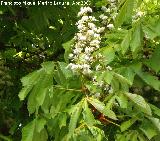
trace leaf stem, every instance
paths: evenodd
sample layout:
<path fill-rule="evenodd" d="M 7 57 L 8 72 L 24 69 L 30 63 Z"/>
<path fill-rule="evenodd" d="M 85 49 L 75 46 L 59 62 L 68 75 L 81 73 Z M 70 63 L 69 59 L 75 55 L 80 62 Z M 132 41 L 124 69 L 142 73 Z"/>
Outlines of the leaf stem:
<path fill-rule="evenodd" d="M 65 88 L 59 85 L 53 85 L 53 87 L 55 87 L 59 89 L 70 91 L 75 91 L 82 92 L 82 90 L 72 89 Z"/>

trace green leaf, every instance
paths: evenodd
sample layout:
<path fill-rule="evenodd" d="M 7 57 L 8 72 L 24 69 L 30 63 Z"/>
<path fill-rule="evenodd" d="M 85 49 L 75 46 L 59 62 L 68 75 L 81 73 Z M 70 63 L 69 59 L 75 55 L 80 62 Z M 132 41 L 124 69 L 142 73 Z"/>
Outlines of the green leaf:
<path fill-rule="evenodd" d="M 136 119 L 134 118 L 131 119 L 122 123 L 120 127 L 121 131 L 121 132 L 125 131 L 135 123 Z"/>
<path fill-rule="evenodd" d="M 67 79 L 73 76 L 73 74 L 71 70 L 67 69 L 67 65 L 68 66 L 66 63 L 62 62 L 58 62 L 58 72 L 59 70 L 61 74 L 64 75 L 65 78 Z"/>
<path fill-rule="evenodd" d="M 83 118 L 85 122 L 86 122 L 88 126 L 93 126 L 96 122 L 90 108 L 88 106 L 87 100 L 85 99 L 83 107 Z"/>
<path fill-rule="evenodd" d="M 106 65 L 113 61 L 115 56 L 115 52 L 113 48 L 111 47 L 104 47 L 102 48 L 98 51 L 98 52 L 102 54 L 104 57 L 104 61 L 105 65 Z"/>
<path fill-rule="evenodd" d="M 72 113 L 71 111 L 71 116 L 69 126 L 69 135 L 72 135 L 73 134 L 75 129 L 77 125 L 78 120 L 82 110 L 83 100 L 82 101 L 78 103 L 78 104 L 74 106 Z"/>
<path fill-rule="evenodd" d="M 114 76 L 118 81 L 119 79 L 119 83 L 120 82 L 123 84 L 128 83 L 126 84 L 132 85 L 132 82 L 130 81 L 126 78 L 120 74 L 116 73 L 114 73 Z"/>
<path fill-rule="evenodd" d="M 143 32 L 146 34 L 147 38 L 151 39 L 152 40 L 158 36 L 160 36 L 160 22 L 159 17 L 157 21 L 157 18 L 152 18 L 150 19 L 149 20 L 146 25 L 143 25 Z"/>
<path fill-rule="evenodd" d="M 148 117 L 148 118 L 156 128 L 159 133 L 160 133 L 160 119 L 152 117 Z"/>
<path fill-rule="evenodd" d="M 65 126 L 66 126 L 67 117 L 66 113 L 59 114 L 59 118 L 58 116 L 59 122 L 59 127 L 60 129 Z"/>
<path fill-rule="evenodd" d="M 158 134 L 157 133 L 157 132 L 155 128 L 152 123 L 148 120 L 143 120 L 142 125 L 141 124 L 140 128 L 143 132 L 148 138 L 149 140 Z"/>
<path fill-rule="evenodd" d="M 126 80 L 124 80 L 128 82 L 126 83 L 129 83 L 131 86 L 133 84 L 134 78 L 136 74 L 130 66 L 126 67 L 122 67 L 117 69 L 118 73 L 123 76 Z"/>
<path fill-rule="evenodd" d="M 106 116 L 114 120 L 117 120 L 117 118 L 114 112 L 105 106 L 105 104 L 96 99 L 90 97 L 90 98 L 87 99 L 89 102 L 90 103 L 100 112 L 104 114 Z"/>
<path fill-rule="evenodd" d="M 126 0 L 122 7 L 121 7 L 120 11 L 117 16 L 115 20 L 115 24 L 117 28 L 118 27 L 121 26 L 124 22 L 132 17 L 132 14 L 134 6 L 134 1 L 132 0 Z"/>
<path fill-rule="evenodd" d="M 45 123 L 46 125 L 46 120 L 42 119 L 34 119 L 34 120 L 27 124 L 22 130 L 22 141 L 38 141 L 36 140 L 41 141 L 47 141 L 48 135 L 45 129 L 44 128 Z"/>
<path fill-rule="evenodd" d="M 139 23 L 134 27 L 132 37 L 130 44 L 131 50 L 134 54 L 135 51 L 136 53 L 137 51 L 141 45 L 143 37 L 142 33 L 141 24 Z"/>
<path fill-rule="evenodd" d="M 158 115 L 160 118 L 160 109 L 157 107 L 151 104 L 149 104 L 154 114 Z"/>
<path fill-rule="evenodd" d="M 47 141 L 48 137 L 48 135 L 46 129 L 42 129 L 40 133 L 36 133 L 34 136 L 34 137 L 33 141 Z"/>
<path fill-rule="evenodd" d="M 39 119 L 37 119 L 36 122 L 36 131 L 40 133 L 44 127 L 47 121 L 45 119 L 41 118 Z"/>
<path fill-rule="evenodd" d="M 136 104 L 136 105 L 139 109 L 140 110 L 145 113 L 149 115 L 152 115 L 150 107 L 147 102 L 146 102 L 142 96 L 135 94 L 129 93 L 125 93 L 124 92 L 125 96 L 127 96 L 129 100 L 130 100 L 134 103 Z"/>
<path fill-rule="evenodd" d="M 50 92 L 48 91 L 53 89 L 50 89 L 51 87 L 53 85 L 53 81 L 52 74 L 46 74 L 43 70 L 43 73 L 42 71 L 37 81 L 35 82 L 37 82 L 32 89 L 30 95 L 29 94 L 28 105 L 28 109 L 31 115 L 32 112 L 33 114 L 36 109 L 36 107 L 37 109 L 40 105 L 41 107 L 45 99 L 47 91 L 48 92 Z"/>
<path fill-rule="evenodd" d="M 28 98 L 27 104 L 27 108 L 30 114 L 34 113 L 38 107 L 38 105 L 36 101 L 35 100 L 37 96 L 35 92 L 31 94 L 30 94 Z"/>
<path fill-rule="evenodd" d="M 22 141 L 32 141 L 34 136 L 36 121 L 37 120 L 33 120 L 33 121 L 27 124 L 22 130 Z"/>
<path fill-rule="evenodd" d="M 130 29 L 124 38 L 121 44 L 121 50 L 123 55 L 126 53 L 130 45 L 131 36 L 131 32 Z"/>
<path fill-rule="evenodd" d="M 47 74 L 52 74 L 54 70 L 55 66 L 55 62 L 51 61 L 47 61 L 49 62 L 45 62 L 41 64 L 42 68 L 44 69 Z"/>
<path fill-rule="evenodd" d="M 119 93 L 116 97 L 117 100 L 121 108 L 127 108 L 128 103 L 128 99 L 121 93 Z"/>
<path fill-rule="evenodd" d="M 159 61 L 156 60 L 160 60 L 160 46 L 157 46 L 155 50 L 154 49 L 154 53 L 153 53 L 151 58 L 148 60 L 144 62 L 147 66 L 151 68 L 157 73 L 160 71 L 160 68 Z"/>
<path fill-rule="evenodd" d="M 27 95 L 30 91 L 37 81 L 36 80 L 38 79 L 41 72 L 42 71 L 35 71 L 31 73 L 21 79 L 22 84 L 24 87 L 20 92 L 18 96 L 19 96 L 20 100 L 24 100 Z"/>
<path fill-rule="evenodd" d="M 97 127 L 93 126 L 90 126 L 88 127 L 90 131 L 94 137 L 96 141 L 102 141 L 103 140 L 105 136 L 104 131 Z"/>
<path fill-rule="evenodd" d="M 148 73 L 142 72 L 138 72 L 138 74 L 142 80 L 152 87 L 156 90 L 160 91 L 160 82 L 157 77 L 153 76 Z"/>
<path fill-rule="evenodd" d="M 29 86 L 22 88 L 21 91 L 20 90 L 18 97 L 19 95 L 20 100 L 24 100 L 25 98 L 31 90 L 33 86 L 34 85 L 29 85 Z"/>
<path fill-rule="evenodd" d="M 157 34 L 154 29 L 154 28 L 148 25 L 149 26 L 142 26 L 143 30 L 147 37 L 153 40 L 157 35 Z"/>
<path fill-rule="evenodd" d="M 105 71 L 103 76 L 104 80 L 106 83 L 110 84 L 113 78 L 113 73 L 110 71 Z"/>
<path fill-rule="evenodd" d="M 71 53 L 72 47 L 71 46 L 73 45 L 74 41 L 72 38 L 69 42 L 68 40 L 67 42 L 62 44 L 62 45 L 65 50 L 65 52 L 64 57 L 66 62 L 68 63 L 69 61 L 69 54 Z"/>
<path fill-rule="evenodd" d="M 50 88 L 53 84 L 53 76 L 51 75 L 44 75 L 43 80 L 42 79 L 38 81 L 36 85 L 37 85 L 38 89 L 36 89 L 37 96 L 36 99 L 39 106 L 41 106 L 43 103 L 46 96 L 46 94 L 49 90 Z"/>

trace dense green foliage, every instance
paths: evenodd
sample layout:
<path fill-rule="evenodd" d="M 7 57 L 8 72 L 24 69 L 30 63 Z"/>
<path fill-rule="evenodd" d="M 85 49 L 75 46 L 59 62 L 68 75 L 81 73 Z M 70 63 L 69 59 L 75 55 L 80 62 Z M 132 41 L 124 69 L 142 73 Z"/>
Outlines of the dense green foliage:
<path fill-rule="evenodd" d="M 78 63 L 68 57 L 75 51 L 76 41 L 74 35 L 79 32 L 75 24 L 81 18 L 76 16 L 82 5 L 56 6 L 1 6 L 0 13 L 0 52 L 0 115 L 0 140 L 9 141 L 48 141 L 115 141 L 159 141 L 160 139 L 160 42 L 160 19 L 159 15 L 160 11 L 160 0 L 92 0 L 90 6 L 94 12 L 89 14 L 94 16 L 99 20 L 95 22 L 96 26 L 105 27 L 104 31 L 101 35 L 101 39 L 100 48 L 96 49 L 91 55 L 95 58 L 100 54 L 103 56 L 100 60 L 96 60 L 91 66 L 92 74 L 86 74 L 80 70 L 72 72 L 73 68 L 67 67 L 72 63 L 77 64 L 83 62 L 83 56 L 78 57 Z M 110 13 L 104 10 L 111 8 Z M 116 7 L 112 7 L 113 2 Z M 101 68 L 97 68 L 100 63 Z M 95 86 L 94 82 L 99 84 Z M 102 18 L 98 17 L 103 14 Z M 107 19 L 103 18 L 107 15 Z"/>

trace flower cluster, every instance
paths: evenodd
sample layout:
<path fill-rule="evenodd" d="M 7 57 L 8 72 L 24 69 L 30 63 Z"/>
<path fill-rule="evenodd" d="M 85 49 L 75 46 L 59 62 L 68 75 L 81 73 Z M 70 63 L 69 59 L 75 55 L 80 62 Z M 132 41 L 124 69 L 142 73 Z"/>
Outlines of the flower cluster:
<path fill-rule="evenodd" d="M 75 43 L 73 47 L 73 53 L 69 54 L 70 60 L 71 58 L 72 63 L 70 63 L 68 67 L 70 67 L 73 71 L 77 72 L 81 72 L 85 75 L 89 74 L 93 71 L 91 71 L 91 66 L 94 61 L 95 61 L 92 54 L 95 51 L 100 48 L 100 43 L 101 39 L 100 34 L 101 33 L 106 29 L 104 27 L 98 28 L 95 24 L 96 20 L 97 21 L 95 17 L 89 15 L 92 11 L 93 10 L 89 7 L 82 7 L 80 10 L 79 14 L 78 12 L 78 17 L 82 17 L 81 18 L 76 24 L 79 31 L 80 32 L 76 33 L 75 38 L 74 36 Z"/>
<path fill-rule="evenodd" d="M 143 12 L 139 9 L 136 9 L 135 13 L 137 13 L 133 16 L 132 17 L 132 21 L 135 22 L 141 18 L 141 17 L 145 15 L 145 12 Z"/>
<path fill-rule="evenodd" d="M 106 26 L 107 26 L 108 29 L 113 29 L 114 28 L 114 24 L 113 26 L 112 21 L 114 20 L 118 13 L 117 12 L 117 4 L 116 0 L 108 0 L 109 3 L 108 8 L 104 6 L 103 5 L 101 9 L 104 13 L 99 16 L 100 20 L 101 18 L 101 23 Z"/>
<path fill-rule="evenodd" d="M 110 66 L 102 67 L 101 62 L 102 64 L 104 56 L 100 53 L 96 53 L 95 55 L 92 54 L 100 48 L 101 37 L 101 33 L 103 33 L 105 29 L 105 27 L 97 27 L 95 23 L 96 22 L 97 22 L 96 18 L 90 15 L 91 12 L 92 14 L 92 9 L 89 7 L 82 7 L 80 10 L 79 14 L 78 12 L 78 17 L 80 17 L 80 19 L 76 24 L 78 31 L 75 35 L 74 38 L 75 43 L 74 44 L 72 47 L 72 53 L 69 54 L 69 58 L 71 61 L 71 62 L 68 66 L 73 72 L 77 72 L 85 76 L 88 75 L 86 76 L 90 75 L 91 78 L 93 78 L 90 82 L 95 86 L 102 92 L 103 91 L 109 91 L 111 88 L 111 86 L 105 83 L 103 80 L 99 81 L 96 76 L 95 73 L 97 71 L 103 71 L 103 72 L 107 70 L 109 71 L 113 69 Z M 98 97 L 102 96 L 101 95 L 100 93 L 97 94 L 97 93 L 90 91 L 92 95 L 96 95 Z M 92 74 L 92 75 L 89 74 L 93 73 Z"/>

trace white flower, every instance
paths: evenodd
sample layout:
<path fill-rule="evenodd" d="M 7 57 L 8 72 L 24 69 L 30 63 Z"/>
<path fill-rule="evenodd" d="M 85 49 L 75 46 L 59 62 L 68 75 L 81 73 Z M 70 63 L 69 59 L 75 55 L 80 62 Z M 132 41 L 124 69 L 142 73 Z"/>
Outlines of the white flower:
<path fill-rule="evenodd" d="M 109 24 L 106 26 L 110 29 L 113 29 L 114 27 L 114 25 L 113 24 Z"/>
<path fill-rule="evenodd" d="M 90 42 L 91 47 L 92 46 L 96 46 L 100 44 L 100 41 L 98 40 L 94 40 Z"/>
<path fill-rule="evenodd" d="M 92 30 L 88 30 L 87 33 L 92 36 L 94 35 L 94 31 Z"/>
<path fill-rule="evenodd" d="M 86 36 L 81 36 L 80 35 L 79 40 L 84 41 L 87 39 Z"/>
<path fill-rule="evenodd" d="M 98 17 L 103 20 L 107 20 L 109 18 L 103 14 L 102 14 Z"/>
<path fill-rule="evenodd" d="M 85 22 L 86 21 L 90 18 L 87 16 L 83 16 L 81 19 L 81 21 Z"/>
<path fill-rule="evenodd" d="M 89 19 L 92 21 L 96 21 L 98 20 L 94 17 L 93 16 L 89 16 Z"/>
<path fill-rule="evenodd" d="M 69 58 L 73 58 L 74 55 L 71 53 L 69 54 Z"/>
<path fill-rule="evenodd" d="M 102 33 L 105 29 L 105 27 L 100 27 L 102 28 L 98 28 L 97 33 Z"/>
<path fill-rule="evenodd" d="M 102 87 L 104 85 L 104 81 L 100 81 L 98 84 L 98 86 Z"/>
<path fill-rule="evenodd" d="M 81 48 L 75 48 L 73 52 L 75 54 L 80 54 L 82 50 Z"/>
<path fill-rule="evenodd" d="M 88 27 L 91 29 L 95 29 L 95 27 L 96 27 L 94 23 L 88 23 Z"/>
<path fill-rule="evenodd" d="M 88 12 L 91 13 L 92 11 L 93 10 L 89 7 L 81 7 L 80 12 L 79 11 L 78 16 L 81 16 L 88 13 Z"/>
<path fill-rule="evenodd" d="M 86 47 L 85 49 L 85 53 L 89 54 L 90 53 L 94 50 L 93 46 L 92 48 L 90 47 Z"/>
<path fill-rule="evenodd" d="M 96 71 L 100 70 L 102 67 L 99 63 L 96 67 Z"/>
<path fill-rule="evenodd" d="M 95 32 L 94 37 L 96 38 L 100 38 L 100 34 L 96 34 Z"/>
<path fill-rule="evenodd" d="M 109 66 L 107 66 L 106 69 L 110 71 L 113 69 Z"/>
<path fill-rule="evenodd" d="M 138 11 L 136 15 L 136 17 L 140 17 L 144 15 L 144 12 L 140 11 Z"/>
<path fill-rule="evenodd" d="M 109 93 L 113 93 L 113 91 L 112 86 L 109 91 Z"/>
<path fill-rule="evenodd" d="M 105 12 L 107 11 L 107 8 L 104 6 L 103 7 L 102 5 L 101 10 Z"/>
<path fill-rule="evenodd" d="M 80 30 L 83 30 L 84 29 L 84 25 L 80 24 L 76 27 Z"/>
<path fill-rule="evenodd" d="M 111 11 L 110 7 L 109 9 L 108 7 L 106 10 L 107 13 L 110 13 Z"/>
<path fill-rule="evenodd" d="M 86 64 L 84 64 L 82 65 L 84 69 L 90 69 L 90 65 Z"/>

